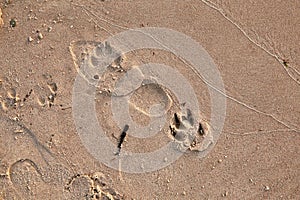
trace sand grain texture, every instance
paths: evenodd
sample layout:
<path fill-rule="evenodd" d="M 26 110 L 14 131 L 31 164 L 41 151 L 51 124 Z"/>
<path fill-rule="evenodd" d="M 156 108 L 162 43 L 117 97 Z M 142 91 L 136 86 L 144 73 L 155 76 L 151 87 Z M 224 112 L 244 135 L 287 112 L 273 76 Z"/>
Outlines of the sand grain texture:
<path fill-rule="evenodd" d="M 41 1 L 24 0 L 0 2 L 0 62 L 0 199 L 143 199 L 193 199 L 300 199 L 299 171 L 300 161 L 300 80 L 299 11 L 300 1 L 252 1 L 233 0 L 227 1 L 209 0 L 172 1 L 168 0 L 156 1 L 139 0 L 133 1 L 87 1 L 83 0 L 63 1 Z M 178 149 L 184 147 L 194 124 L 202 123 L 202 127 L 193 144 L 187 144 L 188 151 L 170 165 L 157 171 L 138 174 L 122 172 L 122 161 L 118 170 L 110 168 L 94 157 L 82 143 L 74 123 L 73 92 L 75 80 L 84 60 L 88 58 L 90 66 L 95 67 L 101 63 L 96 56 L 103 55 L 109 58 L 115 54 L 122 56 L 109 66 L 102 77 L 87 70 L 82 74 L 90 84 L 100 80 L 96 88 L 95 103 L 96 116 L 106 136 L 116 148 L 121 147 L 120 154 L 126 151 L 137 153 L 152 152 L 171 142 L 178 142 Z M 184 33 L 199 43 L 212 58 L 221 74 L 226 92 L 219 95 L 226 97 L 226 117 L 224 127 L 216 144 L 206 157 L 200 159 L 197 154 L 210 145 L 201 145 L 210 129 L 211 103 L 208 85 L 181 59 L 169 52 L 156 49 L 144 49 L 124 54 L 115 51 L 114 46 L 97 48 L 100 43 L 113 35 L 130 29 L 144 27 L 164 27 Z M 140 85 L 130 98 L 129 115 L 138 125 L 147 125 L 152 115 L 166 113 L 166 119 L 159 133 L 149 138 L 138 138 L 131 135 L 131 127 L 123 134 L 114 119 L 111 100 L 115 83 L 129 71 L 144 63 L 158 63 L 170 66 L 182 74 L 194 89 L 200 108 L 199 118 L 194 118 L 180 111 L 178 101 L 173 93 L 155 83 Z M 14 27 L 5 24 L 14 18 L 18 24 Z M 91 98 L 91 91 L 78 91 Z M 113 162 L 119 162 L 117 154 Z M 147 167 L 139 163 L 141 169 Z"/>

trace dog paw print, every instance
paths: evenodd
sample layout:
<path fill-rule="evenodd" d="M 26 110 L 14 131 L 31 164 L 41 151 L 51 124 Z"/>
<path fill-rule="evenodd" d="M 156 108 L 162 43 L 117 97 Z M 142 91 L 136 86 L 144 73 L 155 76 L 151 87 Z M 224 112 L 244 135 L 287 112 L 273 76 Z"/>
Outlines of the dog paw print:
<path fill-rule="evenodd" d="M 49 89 L 47 92 L 43 91 L 39 92 L 42 93 L 37 96 L 37 101 L 39 105 L 43 107 L 47 105 L 50 107 L 52 107 L 54 104 L 57 93 L 58 88 L 56 83 L 52 82 L 51 82 L 47 84 Z"/>
<path fill-rule="evenodd" d="M 121 200 L 125 198 L 117 192 L 111 185 L 112 181 L 106 176 L 102 173 L 100 172 L 96 172 L 92 174 L 80 174 L 73 176 L 71 180 L 69 182 L 66 187 L 66 190 L 70 192 L 69 193 L 70 198 L 75 199 L 81 198 L 90 199 L 102 199 L 117 200 Z"/>
<path fill-rule="evenodd" d="M 207 122 L 203 121 L 196 123 L 192 113 L 191 110 L 187 109 L 186 113 L 182 114 L 174 113 L 174 115 L 172 119 L 171 120 L 170 130 L 171 136 L 177 144 L 176 146 L 179 150 L 184 151 L 188 149 L 192 151 L 202 151 L 206 149 L 209 145 L 211 141 L 210 134 L 210 128 Z"/>
<path fill-rule="evenodd" d="M 121 64 L 125 58 L 125 56 L 108 42 L 101 43 L 92 41 L 87 41 L 85 42 L 81 41 L 71 43 L 69 48 L 77 71 L 81 76 L 83 78 L 91 84 L 93 85 L 97 85 L 99 80 L 104 81 L 105 77 L 103 77 L 108 71 L 123 72 Z"/>
<path fill-rule="evenodd" d="M 15 108 L 20 105 L 21 99 L 19 97 L 15 88 L 12 88 L 8 89 L 5 96 L 0 96 L 1 108 L 6 111 L 11 108 Z"/>

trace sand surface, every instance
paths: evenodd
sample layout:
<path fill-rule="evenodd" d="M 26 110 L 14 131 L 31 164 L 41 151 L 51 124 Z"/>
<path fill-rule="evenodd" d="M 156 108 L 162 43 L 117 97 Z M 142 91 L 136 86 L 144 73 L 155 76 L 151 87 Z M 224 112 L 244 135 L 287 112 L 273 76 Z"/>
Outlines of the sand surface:
<path fill-rule="evenodd" d="M 300 45 L 300 11 L 300 2 L 295 0 L 288 1 L 274 0 L 263 1 L 221 0 L 156 1 L 76 0 L 69 1 L 43 0 L 2 0 L 0 7 L 0 199 L 205 199 L 300 199 Z M 100 43 L 112 36 L 131 29 L 157 27 L 178 31 L 190 37 L 204 48 L 215 64 L 224 85 L 224 92 L 213 91 L 221 98 L 226 100 L 226 104 L 213 112 L 214 105 L 211 99 L 211 86 L 177 55 L 162 49 L 142 49 L 124 53 L 113 45 Z M 183 76 L 175 80 L 171 74 L 160 78 L 173 81 L 183 93 L 186 88 L 181 88 L 181 81 L 189 82 L 198 101 L 199 111 L 180 110 L 182 103 L 172 92 L 159 85 L 157 81 L 139 85 L 128 100 L 129 117 L 140 126 L 148 126 L 153 115 L 157 117 L 157 123 L 165 122 L 160 126 L 153 125 L 153 129 L 159 127 L 158 133 L 146 139 L 141 131 L 134 135 L 132 125 L 127 131 L 120 127 L 112 115 L 122 109 L 119 103 L 113 104 L 112 99 L 128 95 L 128 87 L 121 87 L 119 93 L 113 93 L 117 81 L 125 77 L 127 72 L 140 73 L 138 66 L 147 63 L 158 63 L 170 66 Z M 103 132 L 117 152 L 109 162 L 119 164 L 117 170 L 101 161 L 109 154 L 103 154 L 106 144 L 96 143 L 102 136 L 95 132 L 79 134 L 81 130 L 94 130 L 92 122 L 77 125 L 93 114 L 97 117 Z M 126 151 L 146 155 L 169 144 L 176 144 L 162 162 L 155 163 L 145 157 L 145 162 L 133 163 L 126 159 Z M 101 76 L 89 72 L 97 65 L 99 54 L 118 57 Z M 225 119 L 223 128 L 218 136 L 213 135 L 214 127 L 211 122 L 211 116 Z M 186 146 L 186 151 L 165 167 L 159 167 L 167 163 Z M 94 114 L 86 107 L 90 99 L 94 101 Z M 181 49 L 193 56 L 193 49 L 185 48 L 184 43 Z M 85 71 L 83 63 L 90 59 Z M 189 139 L 192 133 L 196 133 L 195 138 Z M 160 115 L 165 115 L 165 121 L 161 120 Z M 83 140 L 94 135 L 95 139 Z M 83 100 L 75 104 L 81 95 Z M 83 81 L 76 87 L 77 80 Z M 224 107 L 226 115 L 221 114 Z M 128 82 L 136 80 L 129 78 Z"/>

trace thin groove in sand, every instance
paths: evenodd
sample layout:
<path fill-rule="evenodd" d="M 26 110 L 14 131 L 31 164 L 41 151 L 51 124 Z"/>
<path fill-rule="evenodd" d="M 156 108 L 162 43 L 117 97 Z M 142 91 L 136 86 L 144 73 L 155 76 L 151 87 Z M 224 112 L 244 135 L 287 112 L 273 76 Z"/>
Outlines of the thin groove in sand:
<path fill-rule="evenodd" d="M 230 132 L 225 132 L 232 135 L 244 136 L 256 134 L 266 134 L 270 133 L 285 132 L 294 132 L 293 130 L 289 129 L 276 129 L 272 130 L 263 130 L 246 132 L 242 133 Z"/>

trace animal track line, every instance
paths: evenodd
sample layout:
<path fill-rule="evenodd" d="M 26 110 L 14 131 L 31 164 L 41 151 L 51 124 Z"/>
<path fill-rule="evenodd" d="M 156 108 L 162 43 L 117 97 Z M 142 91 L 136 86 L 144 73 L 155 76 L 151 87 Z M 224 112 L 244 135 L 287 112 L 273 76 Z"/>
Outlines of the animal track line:
<path fill-rule="evenodd" d="M 275 58 L 281 65 L 286 72 L 289 77 L 299 85 L 300 85 L 300 81 L 295 78 L 288 69 L 289 68 L 291 68 L 294 72 L 300 76 L 300 72 L 296 69 L 290 65 L 287 66 L 285 60 L 281 58 L 276 54 L 271 52 L 264 47 L 249 36 L 247 32 L 239 25 L 232 19 L 228 17 L 226 13 L 223 10 L 223 9 L 217 7 L 217 5 L 212 2 L 208 0 L 201 0 L 204 4 L 220 13 L 223 17 L 238 29 L 247 39 L 265 52 L 269 55 Z"/>

